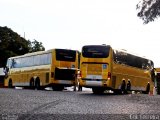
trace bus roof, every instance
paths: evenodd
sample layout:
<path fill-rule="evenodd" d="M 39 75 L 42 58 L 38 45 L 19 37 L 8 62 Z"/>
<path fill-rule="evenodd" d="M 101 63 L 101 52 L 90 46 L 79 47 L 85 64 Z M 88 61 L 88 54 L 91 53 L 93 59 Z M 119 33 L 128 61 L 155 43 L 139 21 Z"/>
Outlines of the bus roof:
<path fill-rule="evenodd" d="M 58 49 L 60 48 L 56 48 L 54 49 L 50 49 L 46 51 L 40 51 L 29 53 L 25 53 L 27 54 L 17 56 L 11 57 L 8 59 L 12 59 L 24 57 L 37 55 L 50 53 L 57 49 Z M 61 49 L 64 50 L 70 50 L 72 49 Z M 73 51 L 77 51 L 78 50 L 71 50 Z"/>
<path fill-rule="evenodd" d="M 114 51 L 116 50 L 120 52 L 122 52 L 127 54 L 130 54 L 141 58 L 143 58 L 148 60 L 150 60 L 150 59 L 147 58 L 145 56 L 138 55 L 137 53 L 133 53 L 133 52 L 128 51 L 124 49 L 116 49 L 109 45 L 106 45 L 106 44 L 101 44 L 101 45 L 84 45 L 83 47 L 85 46 L 108 46 L 108 47 L 111 47 Z M 153 61 L 151 60 L 151 61 Z"/>
<path fill-rule="evenodd" d="M 10 59 L 19 58 L 24 57 L 37 55 L 42 54 L 48 53 L 54 51 L 52 49 L 50 50 L 45 51 L 41 51 L 30 53 L 26 53 L 26 54 L 12 57 L 8 58 Z"/>

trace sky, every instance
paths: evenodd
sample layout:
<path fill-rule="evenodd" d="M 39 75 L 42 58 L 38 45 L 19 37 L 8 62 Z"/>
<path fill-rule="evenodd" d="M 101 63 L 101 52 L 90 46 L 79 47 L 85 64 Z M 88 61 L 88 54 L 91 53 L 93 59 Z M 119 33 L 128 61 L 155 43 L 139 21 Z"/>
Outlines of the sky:
<path fill-rule="evenodd" d="M 6 26 L 16 32 L 21 36 L 31 41 L 35 39 L 40 42 L 42 42 L 46 50 L 54 48 L 60 48 L 77 50 L 81 51 L 82 45 L 99 45 L 103 44 L 110 45 L 115 49 L 124 49 L 130 52 L 138 55 L 143 56 L 153 61 L 156 67 L 160 67 L 160 57 L 159 36 L 158 29 L 160 26 L 160 19 L 156 19 L 155 21 L 148 24 L 144 25 L 142 20 L 137 17 L 136 5 L 141 0 L 0 0 L 0 26 Z"/>

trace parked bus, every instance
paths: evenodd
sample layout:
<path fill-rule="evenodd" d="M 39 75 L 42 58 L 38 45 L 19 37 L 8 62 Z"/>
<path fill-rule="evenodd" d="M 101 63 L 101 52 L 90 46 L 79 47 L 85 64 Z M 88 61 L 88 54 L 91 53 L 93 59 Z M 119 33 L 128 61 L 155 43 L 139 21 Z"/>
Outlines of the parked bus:
<path fill-rule="evenodd" d="M 102 93 L 106 90 L 112 90 L 115 92 L 121 93 L 125 93 L 127 91 L 132 91 L 130 90 L 137 91 L 143 91 L 147 93 L 153 90 L 153 72 L 154 66 L 152 61 L 143 57 L 139 57 L 139 56 L 128 53 L 125 51 L 121 50 L 116 50 L 112 49 L 112 47 L 108 45 L 87 45 L 82 47 L 82 51 L 81 55 L 80 66 L 81 75 L 80 84 L 83 88 L 84 87 L 92 88 L 93 93 L 98 94 L 98 93 Z"/>
<path fill-rule="evenodd" d="M 73 86 L 76 84 L 76 76 L 78 68 L 78 51 L 65 49 L 50 49 L 52 50 L 36 52 L 14 57 L 8 58 L 6 68 L 6 75 L 7 77 L 5 81 L 5 86 L 7 86 L 10 88 L 14 86 L 21 86 L 34 88 L 39 89 L 43 87 L 52 86 L 54 91 L 55 90 L 63 90 L 64 87 Z"/>

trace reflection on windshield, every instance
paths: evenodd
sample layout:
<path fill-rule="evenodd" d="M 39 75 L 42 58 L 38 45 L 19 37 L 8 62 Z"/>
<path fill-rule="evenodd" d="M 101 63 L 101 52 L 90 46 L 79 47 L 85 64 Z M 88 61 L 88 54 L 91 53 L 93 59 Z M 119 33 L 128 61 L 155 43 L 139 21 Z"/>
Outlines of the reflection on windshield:
<path fill-rule="evenodd" d="M 72 50 L 60 49 L 56 49 L 56 60 L 65 61 L 69 61 L 74 62 L 76 58 L 76 51 Z"/>
<path fill-rule="evenodd" d="M 152 70 L 154 67 L 154 65 L 152 61 L 144 58 L 129 54 L 130 53 L 121 52 L 123 51 L 114 50 L 114 55 L 113 53 L 114 57 L 114 60 L 116 63 L 123 64 L 139 68 L 144 69 Z"/>
<path fill-rule="evenodd" d="M 83 57 L 94 58 L 105 58 L 109 56 L 109 54 L 110 46 L 95 45 L 90 45 L 88 46 L 84 46 L 82 49 L 82 53 Z"/>

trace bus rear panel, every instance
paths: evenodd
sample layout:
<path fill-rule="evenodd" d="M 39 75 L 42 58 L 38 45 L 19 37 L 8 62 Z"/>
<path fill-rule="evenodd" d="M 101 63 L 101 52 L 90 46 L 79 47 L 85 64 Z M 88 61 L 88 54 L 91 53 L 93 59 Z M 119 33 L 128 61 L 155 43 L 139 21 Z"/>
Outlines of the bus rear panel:
<path fill-rule="evenodd" d="M 110 83 L 111 73 L 111 65 L 110 46 L 96 45 L 92 45 L 88 46 L 85 46 L 82 48 L 81 63 L 80 65 L 81 75 L 80 85 L 86 87 L 93 88 L 98 88 L 100 89 L 105 88 L 105 89 L 110 86 L 111 82 Z"/>

